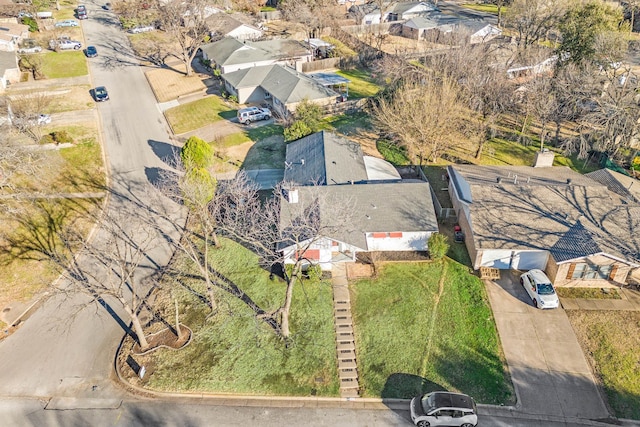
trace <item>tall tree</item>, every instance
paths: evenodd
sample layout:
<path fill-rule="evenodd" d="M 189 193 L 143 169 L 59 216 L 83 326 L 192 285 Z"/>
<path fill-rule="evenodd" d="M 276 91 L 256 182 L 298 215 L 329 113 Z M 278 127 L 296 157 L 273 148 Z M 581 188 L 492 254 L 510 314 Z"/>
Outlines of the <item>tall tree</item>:
<path fill-rule="evenodd" d="M 200 46 L 209 34 L 209 28 L 204 21 L 208 13 L 206 8 L 210 3 L 206 0 L 171 0 L 167 1 L 159 1 L 157 5 L 158 11 L 159 24 L 169 35 L 172 42 L 176 43 L 177 47 L 173 55 L 185 65 L 187 76 L 191 76 L 193 72 L 191 64 L 195 57 Z"/>
<path fill-rule="evenodd" d="M 460 133 L 464 126 L 464 106 L 460 99 L 460 89 L 449 77 L 439 78 L 425 74 L 423 80 L 415 83 L 409 82 L 402 84 L 392 93 L 385 97 L 380 97 L 377 102 L 372 108 L 372 117 L 382 133 L 390 136 L 396 144 L 405 148 L 410 156 L 421 165 L 426 161 L 436 161 L 448 150 L 458 144 Z"/>
<path fill-rule="evenodd" d="M 505 26 L 513 29 L 517 34 L 517 40 L 518 46 L 525 49 L 533 45 L 546 38 L 550 30 L 555 27 L 566 6 L 566 0 L 514 0 L 504 17 Z"/>
<path fill-rule="evenodd" d="M 352 201 L 331 195 L 324 186 L 314 186 L 297 188 L 284 183 L 274 190 L 273 197 L 263 201 L 255 187 L 241 172 L 234 180 L 222 186 L 218 196 L 227 201 L 221 202 L 218 223 L 227 235 L 249 247 L 259 255 L 261 263 L 266 269 L 282 268 L 282 276 L 286 283 L 286 289 L 280 307 L 264 315 L 277 323 L 279 334 L 287 341 L 291 334 L 290 316 L 293 309 L 292 305 L 294 288 L 301 279 L 303 267 L 311 261 L 304 256 L 308 249 L 328 237 L 347 230 L 352 221 L 354 210 Z M 299 192 L 295 202 L 288 198 L 295 191 Z M 286 253 L 284 247 L 293 247 L 292 252 Z"/>
<path fill-rule="evenodd" d="M 598 59 L 599 53 L 606 58 L 612 51 L 619 52 L 625 40 L 621 31 L 623 18 L 622 10 L 600 0 L 591 0 L 585 3 L 574 3 L 562 17 L 559 24 L 562 40 L 558 50 L 560 56 L 563 61 L 579 64 L 585 61 L 593 61 Z"/>

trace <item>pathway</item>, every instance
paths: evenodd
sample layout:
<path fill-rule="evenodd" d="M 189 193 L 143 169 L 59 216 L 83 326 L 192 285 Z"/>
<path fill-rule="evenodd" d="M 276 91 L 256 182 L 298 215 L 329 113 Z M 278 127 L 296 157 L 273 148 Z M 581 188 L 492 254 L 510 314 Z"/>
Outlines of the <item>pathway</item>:
<path fill-rule="evenodd" d="M 357 363 L 355 348 L 355 339 L 351 312 L 350 297 L 345 263 L 334 263 L 332 267 L 332 284 L 334 304 L 334 318 L 336 334 L 336 347 L 338 363 L 338 371 L 340 382 L 340 389 L 341 397 L 346 398 L 354 398 L 359 397 L 359 389 Z"/>

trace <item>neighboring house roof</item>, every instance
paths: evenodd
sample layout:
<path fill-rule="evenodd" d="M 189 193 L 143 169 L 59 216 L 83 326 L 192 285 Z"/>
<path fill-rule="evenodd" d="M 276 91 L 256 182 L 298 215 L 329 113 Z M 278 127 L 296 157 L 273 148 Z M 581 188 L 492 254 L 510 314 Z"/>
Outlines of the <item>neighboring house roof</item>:
<path fill-rule="evenodd" d="M 260 87 L 277 99 L 286 105 L 303 101 L 305 99 L 312 101 L 318 99 L 324 99 L 331 97 L 338 96 L 338 93 L 316 81 L 303 73 L 298 72 L 293 68 L 277 64 L 254 67 L 223 74 L 222 77 L 235 88 Z"/>
<path fill-rule="evenodd" d="M 403 25 L 410 28 L 421 29 L 429 29 L 438 28 L 440 25 L 437 19 L 434 17 L 419 16 L 406 21 Z"/>
<path fill-rule="evenodd" d="M 308 55 L 310 54 L 304 45 L 298 41 L 277 39 L 253 42 L 251 41 L 241 41 L 232 37 L 226 37 L 221 40 L 203 45 L 199 48 L 208 55 L 206 56 L 220 66 L 243 64 L 255 62 L 261 62 L 270 60 L 274 62 L 288 58 L 293 58 Z"/>
<path fill-rule="evenodd" d="M 348 185 L 310 186 L 298 187 L 298 203 L 311 203 L 317 198 L 344 204 L 354 211 L 350 224 L 332 224 L 331 222 L 335 216 L 335 203 L 320 203 L 320 220 L 332 225 L 326 228 L 334 230 L 333 234 L 325 237 L 352 245 L 363 250 L 368 250 L 366 236 L 367 232 L 438 232 L 438 225 L 430 193 L 430 188 L 427 182 L 415 180 L 411 182 L 387 183 L 375 183 Z M 285 223 L 290 220 L 286 201 L 281 211 Z"/>
<path fill-rule="evenodd" d="M 476 249 L 514 249 L 549 250 L 557 262 L 566 262 L 598 253 L 604 253 L 631 264 L 640 263 L 640 207 L 625 205 L 620 197 L 595 180 L 564 167 L 548 167 L 544 168 L 457 165 L 449 167 L 449 175 L 458 195 L 467 203 Z"/>
<path fill-rule="evenodd" d="M 435 11 L 439 11 L 438 7 L 433 4 L 425 2 L 401 2 L 396 4 L 392 11 L 392 12 L 400 15 L 417 13 L 421 13 Z"/>
<path fill-rule="evenodd" d="M 15 52 L 0 51 L 0 77 L 5 76 L 6 70 L 18 69 L 18 60 Z"/>
<path fill-rule="evenodd" d="M 218 41 L 207 44 L 201 46 L 201 50 L 206 53 L 207 57 L 220 66 L 241 64 L 271 60 L 275 60 L 271 54 L 259 48 L 254 47 L 250 42 L 243 42 L 231 37 L 226 37 Z"/>
<path fill-rule="evenodd" d="M 333 185 L 367 181 L 368 177 L 360 145 L 347 139 L 332 133 L 322 131 L 307 136 L 287 144 L 284 181 L 294 183 L 298 185 Z"/>
<path fill-rule="evenodd" d="M 601 169 L 587 174 L 585 175 L 599 182 L 607 187 L 611 191 L 627 199 L 633 203 L 640 203 L 640 181 L 634 178 L 622 174 L 609 169 Z"/>
<path fill-rule="evenodd" d="M 207 24 L 212 32 L 216 34 L 225 35 L 233 33 L 238 33 L 249 32 L 257 34 L 262 34 L 261 30 L 249 24 L 242 22 L 234 17 L 224 13 L 218 13 L 210 16 L 206 21 Z"/>

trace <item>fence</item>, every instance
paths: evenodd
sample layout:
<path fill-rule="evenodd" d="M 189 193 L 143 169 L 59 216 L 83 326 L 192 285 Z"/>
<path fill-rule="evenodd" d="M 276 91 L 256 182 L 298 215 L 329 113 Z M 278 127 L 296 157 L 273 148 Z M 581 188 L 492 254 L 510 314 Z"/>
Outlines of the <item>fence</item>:
<path fill-rule="evenodd" d="M 341 61 L 341 57 L 336 57 L 332 58 L 327 58 L 325 59 L 302 63 L 302 72 L 306 73 L 329 69 L 337 68 Z"/>
<path fill-rule="evenodd" d="M 348 113 L 361 112 L 365 106 L 368 99 L 364 98 L 362 99 L 353 100 L 349 100 L 342 102 L 333 104 L 329 104 L 324 106 L 324 114 L 328 115 L 332 115 L 337 114 L 348 112 Z"/>

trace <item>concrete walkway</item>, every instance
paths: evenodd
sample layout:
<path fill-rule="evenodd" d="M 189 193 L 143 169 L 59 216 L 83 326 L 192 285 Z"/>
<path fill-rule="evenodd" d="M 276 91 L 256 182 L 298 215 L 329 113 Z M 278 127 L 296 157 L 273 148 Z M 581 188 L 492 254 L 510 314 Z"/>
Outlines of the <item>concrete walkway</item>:
<path fill-rule="evenodd" d="M 516 392 L 518 412 L 526 414 L 588 419 L 594 420 L 608 418 L 609 414 L 586 359 L 566 314 L 563 309 L 547 310 L 540 310 L 533 307 L 530 300 L 520 285 L 515 274 L 508 271 L 502 271 L 502 278 L 496 282 L 485 281 L 486 287 L 505 355 Z"/>
<path fill-rule="evenodd" d="M 338 371 L 340 383 L 340 389 L 341 397 L 346 398 L 352 398 L 359 397 L 359 388 L 357 362 L 355 348 L 355 339 L 351 314 L 350 297 L 345 263 L 334 263 L 332 266 L 332 283 L 334 306 L 334 322 L 336 334 L 336 348 L 338 363 Z"/>

